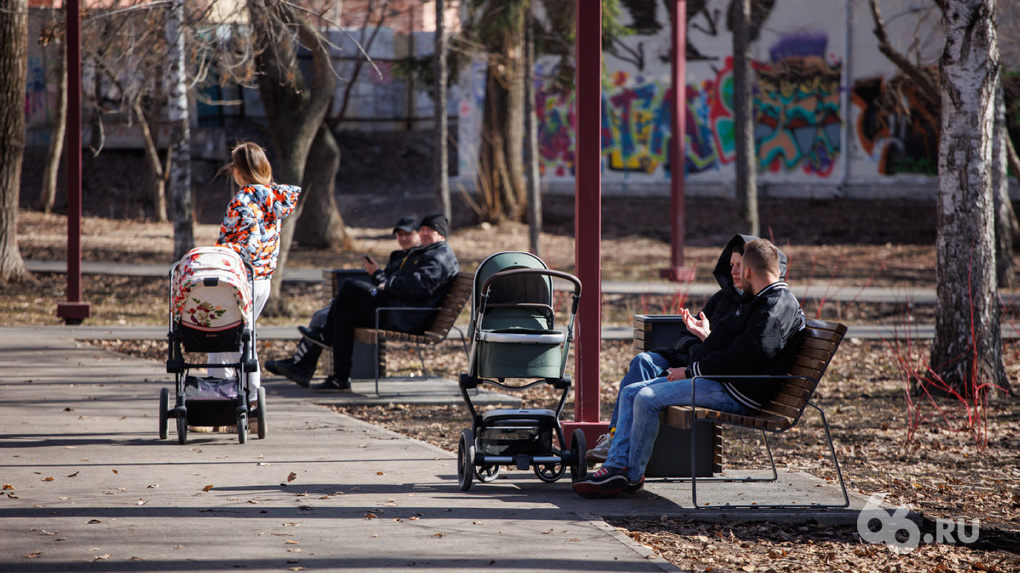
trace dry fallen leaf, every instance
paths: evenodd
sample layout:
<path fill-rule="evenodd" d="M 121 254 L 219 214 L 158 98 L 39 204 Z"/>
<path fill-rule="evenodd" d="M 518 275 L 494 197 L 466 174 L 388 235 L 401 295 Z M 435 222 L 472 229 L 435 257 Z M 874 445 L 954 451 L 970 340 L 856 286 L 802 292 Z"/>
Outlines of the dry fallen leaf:
<path fill-rule="evenodd" d="M 80 471 L 79 471 L 74 472 L 74 473 L 67 476 L 68 478 L 72 478 L 77 476 L 78 474 L 79 476 Z"/>
<path fill-rule="evenodd" d="M 119 471 L 116 469 L 112 469 L 112 472 L 116 474 L 119 474 Z"/>
<path fill-rule="evenodd" d="M 203 489 L 204 492 L 207 492 L 214 488 L 214 485 L 211 484 L 206 486 Z"/>
<path fill-rule="evenodd" d="M 367 512 L 365 515 L 365 518 L 368 519 L 373 519 L 377 518 L 377 515 L 371 512 Z"/>
<path fill-rule="evenodd" d="M 43 555 L 43 551 L 33 551 L 35 552 L 28 553 L 23 555 L 24 559 L 25 558 L 33 559 L 41 557 Z"/>
<path fill-rule="evenodd" d="M 41 481 L 47 482 L 54 481 L 54 478 L 52 477 L 45 477 L 47 478 L 43 478 Z"/>
<path fill-rule="evenodd" d="M 291 472 L 288 476 L 287 478 L 287 482 L 291 482 L 295 480 L 297 478 L 297 474 L 295 472 Z"/>
<path fill-rule="evenodd" d="M 3 486 L 3 490 L 13 490 L 16 488 L 11 484 L 4 484 Z"/>

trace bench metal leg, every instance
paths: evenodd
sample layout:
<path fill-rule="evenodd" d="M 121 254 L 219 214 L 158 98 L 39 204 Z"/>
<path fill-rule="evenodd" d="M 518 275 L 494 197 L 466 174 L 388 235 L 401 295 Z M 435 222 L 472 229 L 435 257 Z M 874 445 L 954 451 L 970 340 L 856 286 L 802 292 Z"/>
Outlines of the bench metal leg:
<path fill-rule="evenodd" d="M 696 509 L 716 510 L 739 509 L 774 509 L 791 510 L 808 509 L 812 510 L 825 509 L 844 509 L 850 506 L 850 502 L 845 484 L 837 458 L 829 426 L 823 410 L 809 401 L 808 406 L 814 408 L 820 415 L 828 444 L 831 459 L 835 469 L 843 498 L 843 504 L 728 504 L 712 506 L 708 505 L 699 505 L 697 501 L 697 470 L 696 465 L 697 457 L 694 452 L 695 442 L 696 423 L 692 423 L 691 438 L 691 475 L 692 503 Z M 759 482 L 777 481 L 778 475 L 767 434 L 764 430 L 760 430 L 764 439 L 768 456 L 772 471 L 772 478 L 704 478 L 700 481 Z M 695 420 L 692 407 L 691 420 Z"/>

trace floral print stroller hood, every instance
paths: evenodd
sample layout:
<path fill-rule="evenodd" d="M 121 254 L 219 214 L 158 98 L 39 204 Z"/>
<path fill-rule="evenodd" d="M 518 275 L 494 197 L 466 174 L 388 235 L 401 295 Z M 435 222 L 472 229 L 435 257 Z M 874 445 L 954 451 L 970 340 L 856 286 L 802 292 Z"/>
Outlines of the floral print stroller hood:
<path fill-rule="evenodd" d="M 188 252 L 171 270 L 171 321 L 202 330 L 220 330 L 249 322 L 253 306 L 251 288 L 246 269 L 239 255 L 233 249 L 222 247 L 199 247 Z"/>

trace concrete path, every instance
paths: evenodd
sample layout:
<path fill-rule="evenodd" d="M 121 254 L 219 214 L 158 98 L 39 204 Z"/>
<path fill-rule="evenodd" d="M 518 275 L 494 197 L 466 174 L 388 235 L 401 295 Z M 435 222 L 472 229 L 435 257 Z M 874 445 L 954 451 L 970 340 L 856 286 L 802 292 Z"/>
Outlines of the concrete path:
<path fill-rule="evenodd" d="M 189 433 L 188 444 L 158 440 L 158 390 L 173 383 L 161 364 L 98 350 L 46 329 L 0 328 L 0 500 L 0 571 L 163 571 L 404 569 L 419 566 L 438 571 L 670 571 L 675 569 L 594 516 L 721 517 L 691 510 L 689 483 L 650 483 L 643 492 L 621 499 L 594 501 L 575 496 L 567 478 L 553 484 L 542 483 L 529 472 L 510 472 L 506 478 L 461 492 L 456 483 L 456 455 L 336 413 L 320 405 L 354 398 L 315 395 L 280 378 L 266 378 L 269 431 L 266 439 L 239 444 L 235 434 Z M 838 494 L 831 484 L 803 474 L 783 473 L 781 481 L 762 492 L 764 500 L 831 499 Z M 728 519 L 794 519 L 854 523 L 864 500 L 854 494 L 852 510 L 800 513 L 794 516 L 750 511 L 725 514 Z M 723 499 L 749 500 L 752 485 L 719 483 L 699 487 L 699 500 L 717 504 Z"/>

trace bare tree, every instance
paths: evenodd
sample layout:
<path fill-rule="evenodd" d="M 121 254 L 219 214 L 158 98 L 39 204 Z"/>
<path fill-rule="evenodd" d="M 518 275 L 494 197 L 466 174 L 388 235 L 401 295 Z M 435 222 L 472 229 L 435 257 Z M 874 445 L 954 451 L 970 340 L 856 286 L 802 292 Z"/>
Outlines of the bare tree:
<path fill-rule="evenodd" d="M 1005 389 L 1009 388 L 1003 364 L 999 308 L 995 282 L 995 218 L 992 175 L 997 93 L 1001 88 L 1001 67 L 995 23 L 995 0 L 945 0 L 943 6 L 946 40 L 940 63 L 941 132 L 939 146 L 939 180 L 937 234 L 937 292 L 935 336 L 931 354 L 931 364 L 935 375 L 964 395 L 970 396 L 979 392 L 980 385 L 992 385 Z"/>
<path fill-rule="evenodd" d="M 178 260 L 194 247 L 194 223 L 192 213 L 191 157 L 186 71 L 185 40 L 184 28 L 185 24 L 184 0 L 175 0 L 170 8 L 165 30 L 169 64 L 165 79 L 168 95 L 168 120 L 171 126 L 171 144 L 167 153 L 169 166 L 165 177 L 170 183 L 174 230 L 174 240 L 173 259 Z M 163 202 L 163 215 L 165 219 L 165 197 L 159 197 Z"/>
<path fill-rule="evenodd" d="M 1006 130 L 997 128 L 995 134 L 996 141 L 993 145 L 1003 147 L 1002 155 L 995 155 L 1006 161 L 996 161 L 991 167 L 1000 171 L 996 176 L 1001 183 L 993 186 L 994 215 L 996 239 L 994 252 L 997 263 L 996 284 L 1003 288 L 1011 288 L 1016 282 L 1013 261 L 1015 246 L 1020 239 L 1020 225 L 1008 194 L 1007 167 L 1020 175 L 1020 160 Z M 874 31 L 880 52 L 898 68 L 936 109 L 941 109 L 940 69 L 928 63 L 920 61 L 917 47 L 910 50 L 916 56 L 912 59 L 895 47 L 889 34 L 877 0 L 868 0 L 875 27 Z M 944 21 L 946 10 L 945 0 L 932 0 L 931 9 L 940 11 Z M 1003 90 L 1001 79 L 995 89 Z M 920 41 L 915 38 L 910 41 L 916 45 Z"/>
<path fill-rule="evenodd" d="M 0 284 L 30 279 L 31 275 L 26 269 L 17 244 L 17 218 L 19 202 L 20 179 L 25 143 L 25 115 L 24 96 L 26 88 L 28 33 L 28 0 L 10 0 L 0 11 L 0 85 L 6 86 L 0 92 Z"/>
<path fill-rule="evenodd" d="M 733 0 L 730 7 L 731 29 L 732 33 L 734 126 L 736 151 L 736 193 L 740 214 L 750 234 L 756 236 L 760 234 L 756 164 L 757 160 L 753 134 L 754 127 L 753 114 L 753 73 L 750 66 L 751 60 L 750 46 L 752 41 L 750 27 L 752 0 Z"/>
<path fill-rule="evenodd" d="M 282 183 L 303 183 L 303 194 L 311 191 L 305 177 L 313 142 L 321 135 L 332 137 L 331 133 L 322 134 L 323 123 L 335 89 L 336 79 L 327 45 L 314 27 L 290 4 L 268 0 L 247 0 L 257 53 L 256 60 L 258 85 L 277 152 L 278 164 L 273 171 Z M 298 212 L 284 220 L 281 236 L 281 248 L 269 302 L 264 312 L 268 315 L 290 313 L 290 309 L 280 295 L 284 270 L 296 223 L 304 206 L 299 202 Z M 312 54 L 312 69 L 308 80 L 297 64 L 298 49 L 302 46 Z"/>
<path fill-rule="evenodd" d="M 35 209 L 44 213 L 51 213 L 55 201 L 57 184 L 66 129 L 68 89 L 66 58 L 66 40 L 62 17 L 58 17 L 48 24 L 40 34 L 39 43 L 43 46 L 54 46 L 57 52 L 55 60 L 56 66 L 53 70 L 53 80 L 57 87 L 57 98 L 54 124 L 51 134 L 51 139 L 46 158 L 42 183 Z M 54 11 L 59 16 L 62 11 Z"/>
<path fill-rule="evenodd" d="M 436 201 L 437 209 L 452 222 L 452 214 L 448 170 L 448 142 L 447 95 L 446 89 L 448 76 L 447 43 L 447 36 L 445 22 L 445 0 L 435 0 L 436 24 L 434 42 L 434 57 L 435 73 L 434 86 L 435 145 L 434 158 L 435 166 L 434 170 Z"/>

